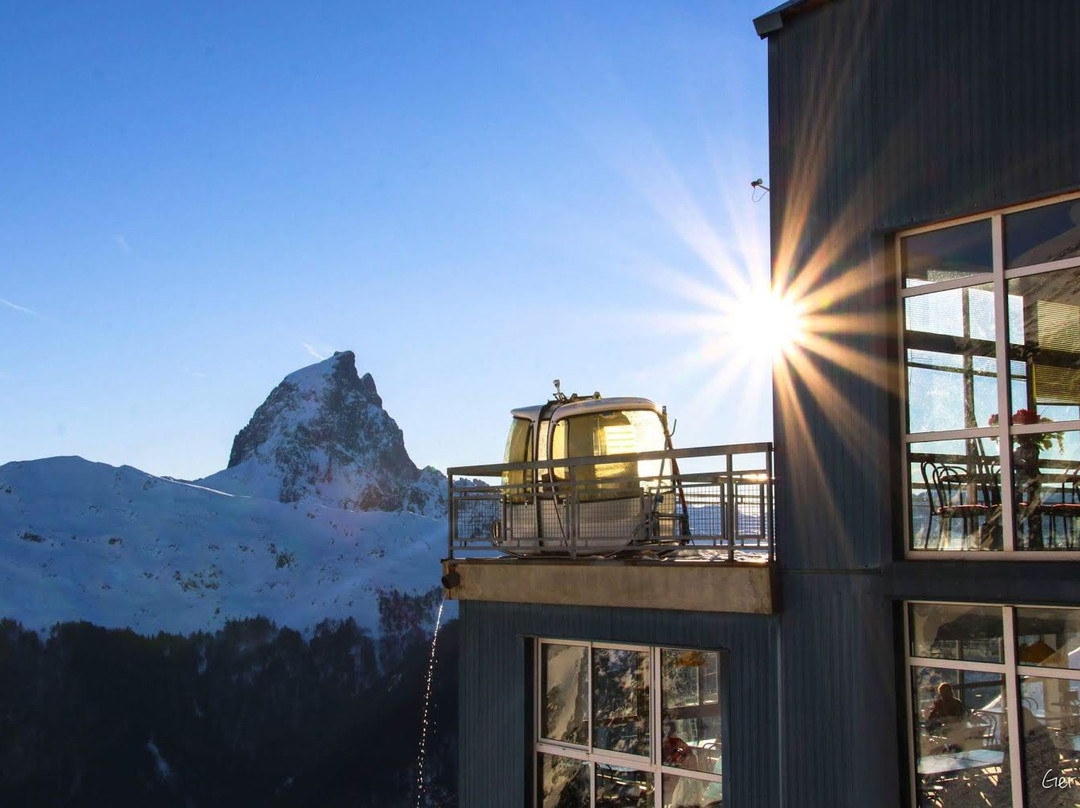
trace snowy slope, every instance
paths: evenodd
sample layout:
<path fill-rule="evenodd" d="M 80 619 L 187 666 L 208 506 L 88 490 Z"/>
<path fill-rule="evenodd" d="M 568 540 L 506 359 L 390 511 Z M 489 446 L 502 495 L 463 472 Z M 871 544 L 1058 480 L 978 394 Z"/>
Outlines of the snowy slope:
<path fill-rule="evenodd" d="M 423 594 L 438 586 L 439 561 L 445 550 L 445 521 L 409 513 L 359 512 L 325 507 L 313 502 L 288 504 L 255 497 L 234 496 L 188 483 L 157 477 L 127 466 L 117 468 L 71 456 L 0 465 L 0 616 L 15 617 L 28 627 L 43 628 L 57 621 L 86 620 L 108 627 L 128 626 L 140 632 L 182 632 L 219 627 L 227 618 L 264 615 L 284 625 L 307 629 L 325 617 L 352 617 L 375 633 L 378 624 L 377 591 Z"/>

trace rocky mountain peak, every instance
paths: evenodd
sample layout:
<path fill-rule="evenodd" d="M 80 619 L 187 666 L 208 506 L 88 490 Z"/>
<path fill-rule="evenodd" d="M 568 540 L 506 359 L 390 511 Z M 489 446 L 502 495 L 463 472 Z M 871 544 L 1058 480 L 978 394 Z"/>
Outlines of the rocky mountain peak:
<path fill-rule="evenodd" d="M 359 376 L 353 351 L 344 351 L 291 373 L 275 387 L 234 439 L 227 469 L 203 480 L 206 484 L 236 493 L 273 498 L 286 503 L 311 498 L 332 506 L 358 510 L 411 510 L 436 516 L 444 506 L 439 484 L 426 469 L 422 474 L 407 454 L 402 431 L 384 408 L 371 373 Z"/>

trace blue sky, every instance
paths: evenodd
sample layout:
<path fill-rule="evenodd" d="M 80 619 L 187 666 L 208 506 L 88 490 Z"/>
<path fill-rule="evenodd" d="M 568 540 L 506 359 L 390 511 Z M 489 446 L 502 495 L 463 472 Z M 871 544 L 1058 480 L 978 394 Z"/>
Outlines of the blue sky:
<path fill-rule="evenodd" d="M 753 202 L 749 180 L 767 174 L 766 49 L 750 23 L 770 2 L 517 2 L 183 3 L 0 3 L 0 404 L 0 461 L 68 454 L 189 478 L 224 468 L 233 436 L 283 375 L 337 349 L 354 349 L 360 371 L 371 371 L 416 463 L 443 466 L 496 460 L 501 454 L 509 408 L 543 401 L 555 376 L 571 391 L 646 396 L 667 404 L 679 421 L 679 446 L 766 439 L 771 435 L 766 359 L 732 373 L 733 346 L 695 319 L 768 274 L 767 201 Z"/>

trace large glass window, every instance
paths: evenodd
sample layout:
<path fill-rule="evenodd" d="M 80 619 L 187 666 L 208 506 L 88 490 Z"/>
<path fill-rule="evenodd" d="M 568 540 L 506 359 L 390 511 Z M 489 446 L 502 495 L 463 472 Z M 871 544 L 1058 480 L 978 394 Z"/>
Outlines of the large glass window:
<path fill-rule="evenodd" d="M 542 808 L 575 808 L 579 806 L 639 806 L 651 808 L 718 808 L 722 805 L 723 775 L 720 654 L 716 651 L 678 648 L 655 648 L 540 639 L 536 652 L 536 805 Z"/>
<path fill-rule="evenodd" d="M 912 551 L 1080 551 L 1080 223 L 1080 198 L 990 215 L 974 221 L 901 235 L 897 243 L 902 279 L 906 462 L 908 493 L 908 548 Z"/>
<path fill-rule="evenodd" d="M 910 603 L 906 611 L 914 797 L 917 808 L 965 808 L 976 805 L 991 808 L 1076 808 L 1080 801 L 1080 609 L 961 604 Z"/>

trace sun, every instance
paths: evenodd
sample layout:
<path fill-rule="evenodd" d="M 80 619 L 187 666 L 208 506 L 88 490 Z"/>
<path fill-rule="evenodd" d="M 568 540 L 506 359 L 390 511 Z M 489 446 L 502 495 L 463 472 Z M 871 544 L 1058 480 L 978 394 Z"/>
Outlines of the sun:
<path fill-rule="evenodd" d="M 732 299 L 723 319 L 722 338 L 729 343 L 726 347 L 734 355 L 752 361 L 773 362 L 785 356 L 801 343 L 805 334 L 804 323 L 804 314 L 797 302 L 768 288 L 751 289 Z"/>

